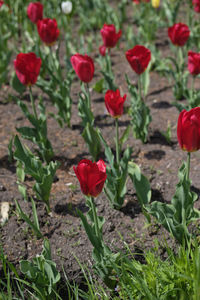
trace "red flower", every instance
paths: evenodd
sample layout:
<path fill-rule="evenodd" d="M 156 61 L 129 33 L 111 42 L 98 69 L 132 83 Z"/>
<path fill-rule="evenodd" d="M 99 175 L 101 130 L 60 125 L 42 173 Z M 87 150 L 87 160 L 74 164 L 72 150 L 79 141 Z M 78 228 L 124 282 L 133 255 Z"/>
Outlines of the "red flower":
<path fill-rule="evenodd" d="M 109 113 L 112 117 L 116 118 L 120 117 L 123 113 L 123 106 L 126 99 L 126 94 L 122 97 L 120 96 L 120 92 L 118 88 L 116 91 L 108 90 L 105 95 L 105 104 L 107 109 Z"/>
<path fill-rule="evenodd" d="M 0 1 L 0 9 L 1 7 L 4 3 L 4 1 Z"/>
<path fill-rule="evenodd" d="M 188 152 L 190 152 L 197 151 L 200 147 L 200 107 L 196 107 L 194 108 L 193 108 L 189 111 L 183 110 L 180 114 L 178 119 L 177 132 L 177 136 L 180 147 L 184 150 Z"/>
<path fill-rule="evenodd" d="M 200 0 L 193 0 L 192 3 L 194 7 L 195 12 L 200 13 Z"/>
<path fill-rule="evenodd" d="M 86 159 L 82 159 L 79 163 L 76 169 L 75 165 L 73 168 L 76 175 L 78 179 L 80 184 L 81 190 L 85 195 L 94 197 L 98 196 L 101 192 L 103 188 L 105 181 L 107 177 L 106 172 L 106 166 L 103 160 L 100 160 L 96 163 Z"/>
<path fill-rule="evenodd" d="M 106 47 L 103 45 L 99 47 L 99 51 L 102 56 L 105 56 L 106 54 Z"/>
<path fill-rule="evenodd" d="M 175 24 L 171 27 L 168 28 L 168 35 L 171 40 L 172 43 L 177 46 L 183 46 L 187 41 L 189 37 L 190 33 L 190 31 L 187 25 L 182 23 L 178 23 L 176 24 Z"/>
<path fill-rule="evenodd" d="M 133 49 L 129 49 L 126 53 L 126 57 L 133 70 L 139 75 L 144 72 L 148 65 L 151 59 L 151 51 L 145 47 L 141 45 L 136 45 Z"/>
<path fill-rule="evenodd" d="M 94 64 L 92 58 L 85 54 L 86 55 L 82 55 L 78 53 L 74 55 L 73 55 L 70 60 L 71 60 L 71 64 L 80 80 L 86 83 L 90 82 L 92 80 L 94 73 Z"/>
<path fill-rule="evenodd" d="M 38 20 L 37 25 L 38 33 L 40 37 L 43 42 L 50 46 L 51 45 L 56 41 L 59 35 L 59 30 L 57 26 L 57 21 L 54 19 L 44 18 L 46 19 Z"/>
<path fill-rule="evenodd" d="M 107 48 L 111 48 L 115 47 L 120 37 L 121 37 L 122 32 L 120 29 L 118 33 L 116 33 L 116 29 L 114 25 L 112 24 L 110 25 L 104 24 L 103 28 L 100 30 L 103 41 L 103 45 Z"/>
<path fill-rule="evenodd" d="M 189 72 L 193 75 L 197 75 L 200 74 L 200 53 L 192 52 L 194 51 L 189 51 L 188 54 L 188 68 Z"/>
<path fill-rule="evenodd" d="M 16 73 L 17 76 L 21 83 L 25 85 L 32 85 L 36 83 L 38 75 L 39 75 L 41 64 L 41 59 L 36 57 L 35 53 L 31 52 L 26 54 L 24 53 L 19 53 L 14 61 L 14 65 Z"/>
<path fill-rule="evenodd" d="M 39 2 L 32 2 L 28 5 L 27 9 L 27 13 L 28 17 L 32 22 L 36 24 L 38 20 L 44 19 L 43 18 L 43 5 Z"/>

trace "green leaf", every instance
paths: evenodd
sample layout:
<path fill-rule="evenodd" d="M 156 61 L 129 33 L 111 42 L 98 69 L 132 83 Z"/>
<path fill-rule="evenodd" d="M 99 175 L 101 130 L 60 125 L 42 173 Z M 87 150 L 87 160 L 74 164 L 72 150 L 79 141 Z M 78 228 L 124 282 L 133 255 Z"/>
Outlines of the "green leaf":
<path fill-rule="evenodd" d="M 140 169 L 138 165 L 132 162 L 129 162 L 128 168 L 128 172 L 131 179 L 134 185 L 136 192 L 138 200 L 140 203 L 141 207 L 145 206 L 150 203 L 151 197 L 151 187 L 149 182 L 147 178 L 142 174 Z"/>
<path fill-rule="evenodd" d="M 93 85 L 92 89 L 98 93 L 102 93 L 103 92 L 104 82 L 104 78 L 101 79 L 94 84 L 96 85 Z"/>
<path fill-rule="evenodd" d="M 11 84 L 12 88 L 20 94 L 23 94 L 25 92 L 26 88 L 26 86 L 21 83 L 18 78 L 16 74 L 12 77 Z"/>
<path fill-rule="evenodd" d="M 90 153 L 94 160 L 95 161 L 96 161 L 99 154 L 101 150 L 101 144 L 99 136 L 96 129 L 88 123 L 87 123 L 82 134 L 83 137 L 88 146 L 89 150 Z"/>

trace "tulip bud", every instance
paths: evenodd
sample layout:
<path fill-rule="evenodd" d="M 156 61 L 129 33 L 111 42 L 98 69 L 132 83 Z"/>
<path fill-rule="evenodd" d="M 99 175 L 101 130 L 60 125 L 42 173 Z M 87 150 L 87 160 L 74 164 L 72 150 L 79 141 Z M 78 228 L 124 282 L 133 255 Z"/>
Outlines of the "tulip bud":
<path fill-rule="evenodd" d="M 158 8 L 160 4 L 160 0 L 152 0 L 151 2 L 153 7 L 156 8 Z"/>
<path fill-rule="evenodd" d="M 70 14 L 72 11 L 72 2 L 70 1 L 64 1 L 66 2 L 62 2 L 61 5 L 62 12 L 65 14 Z"/>
<path fill-rule="evenodd" d="M 40 36 L 41 40 L 49 46 L 51 46 L 57 39 L 59 35 L 59 30 L 57 26 L 57 21 L 54 19 L 44 18 L 46 19 L 38 20 L 37 24 L 37 28 L 39 36 Z"/>
<path fill-rule="evenodd" d="M 108 111 L 111 116 L 115 118 L 119 118 L 123 113 L 123 109 L 124 103 L 126 99 L 126 94 L 122 97 L 121 97 L 119 89 L 115 90 L 117 91 L 108 90 L 105 95 L 105 104 Z"/>
<path fill-rule="evenodd" d="M 188 39 L 190 35 L 190 31 L 187 25 L 183 23 L 177 23 L 172 26 L 168 28 L 168 35 L 172 43 L 177 46 L 184 46 Z"/>
<path fill-rule="evenodd" d="M 134 48 L 130 49 L 126 52 L 126 57 L 132 69 L 139 75 L 143 73 L 146 69 L 151 59 L 151 51 L 147 48 L 141 45 L 136 45 Z"/>
<path fill-rule="evenodd" d="M 86 55 L 82 55 L 78 53 L 74 55 L 73 55 L 70 60 L 73 68 L 75 71 L 80 80 L 86 83 L 88 83 L 93 79 L 94 71 L 94 64 L 92 58 L 85 54 Z"/>

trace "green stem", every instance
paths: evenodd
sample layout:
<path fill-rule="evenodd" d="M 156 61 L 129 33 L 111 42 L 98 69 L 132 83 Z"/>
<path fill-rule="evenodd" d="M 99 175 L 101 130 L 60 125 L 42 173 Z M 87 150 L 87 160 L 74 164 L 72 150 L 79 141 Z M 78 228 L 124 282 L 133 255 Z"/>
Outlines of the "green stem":
<path fill-rule="evenodd" d="M 187 181 L 189 181 L 190 167 L 190 160 L 191 154 L 189 151 L 187 154 L 187 162 L 186 173 L 186 177 Z"/>
<path fill-rule="evenodd" d="M 95 206 L 93 197 L 89 197 L 89 200 L 91 204 L 93 217 L 94 221 L 95 230 L 96 236 L 100 239 L 101 239 L 101 235 L 100 230 L 98 224 L 98 220 L 96 211 L 96 207 Z"/>
<path fill-rule="evenodd" d="M 116 139 L 115 137 L 116 145 L 116 161 L 118 167 L 119 165 L 119 129 L 118 122 L 118 118 L 115 118 L 115 122 L 116 134 Z"/>
<path fill-rule="evenodd" d="M 91 111 L 91 97 L 89 87 L 89 83 L 86 83 L 86 87 L 88 98 L 88 106 Z"/>
<path fill-rule="evenodd" d="M 194 76 L 196 75 L 192 76 L 192 99 L 193 101 L 191 102 L 194 102 L 194 94 L 195 92 L 194 87 L 196 76 Z"/>
<path fill-rule="evenodd" d="M 33 112 L 34 115 L 36 120 L 38 120 L 37 112 L 36 109 L 35 104 L 32 93 L 32 89 L 30 85 L 29 88 L 29 90 L 31 103 Z"/>
<path fill-rule="evenodd" d="M 141 81 L 141 77 L 142 76 L 138 75 L 138 87 L 139 97 L 142 102 L 142 90 Z"/>

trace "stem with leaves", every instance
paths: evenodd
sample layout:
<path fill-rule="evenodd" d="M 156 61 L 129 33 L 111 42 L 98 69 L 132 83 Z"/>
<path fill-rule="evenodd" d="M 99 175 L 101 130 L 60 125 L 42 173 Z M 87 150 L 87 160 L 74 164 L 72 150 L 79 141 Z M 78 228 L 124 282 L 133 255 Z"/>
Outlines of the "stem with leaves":
<path fill-rule="evenodd" d="M 191 154 L 189 151 L 187 154 L 187 162 L 186 173 L 186 177 L 187 181 L 189 181 L 190 167 L 190 160 Z"/>
<path fill-rule="evenodd" d="M 90 196 L 89 199 L 89 200 L 91 204 L 92 211 L 94 223 L 96 236 L 100 239 L 101 239 L 101 235 L 99 227 L 97 214 L 96 211 L 94 202 L 94 198 Z"/>
<path fill-rule="evenodd" d="M 116 162 L 119 167 L 119 160 L 120 156 L 119 149 L 119 129 L 118 122 L 118 118 L 115 118 L 115 121 L 116 135 L 115 139 L 116 143 Z"/>
<path fill-rule="evenodd" d="M 37 111 L 36 110 L 35 103 L 33 98 L 32 89 L 30 85 L 29 87 L 29 91 L 31 103 L 34 116 L 36 120 L 38 120 Z"/>

